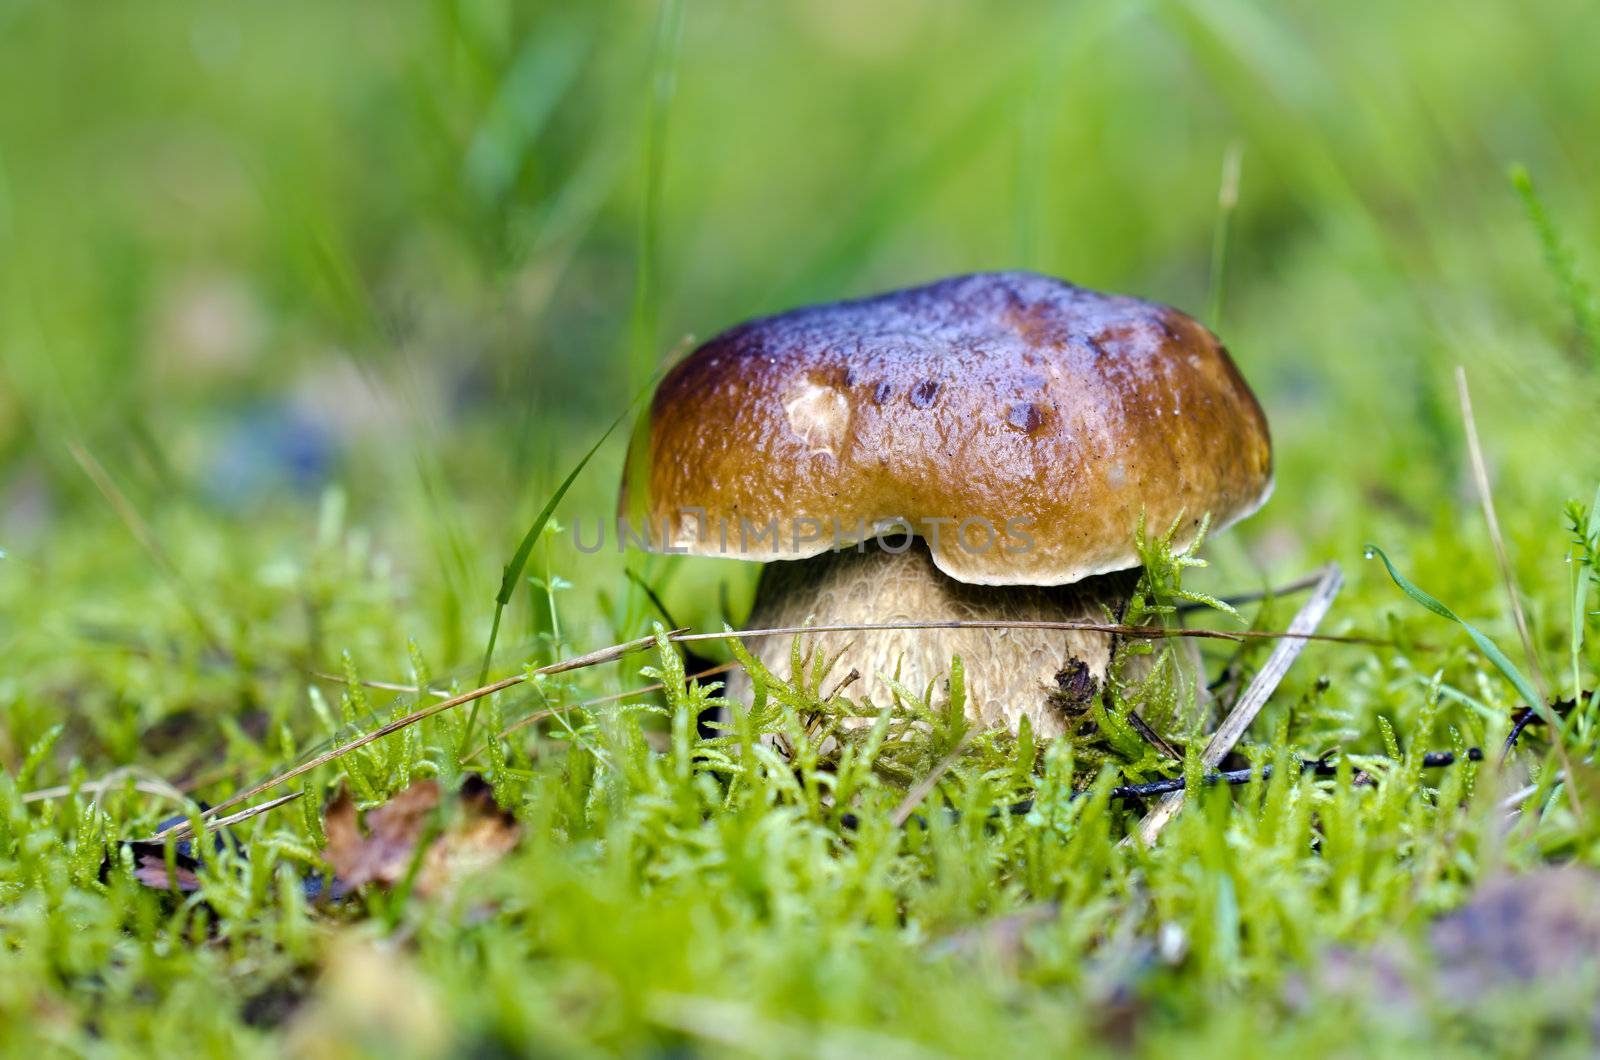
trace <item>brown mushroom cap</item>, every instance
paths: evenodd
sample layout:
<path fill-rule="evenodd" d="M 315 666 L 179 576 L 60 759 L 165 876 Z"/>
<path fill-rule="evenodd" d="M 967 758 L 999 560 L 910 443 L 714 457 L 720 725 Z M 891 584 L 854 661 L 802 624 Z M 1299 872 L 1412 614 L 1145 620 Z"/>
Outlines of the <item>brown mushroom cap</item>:
<path fill-rule="evenodd" d="M 911 524 L 945 575 L 972 584 L 1057 585 L 1138 565 L 1132 534 L 1142 511 L 1154 530 L 1163 530 L 1183 512 L 1190 537 L 1206 512 L 1217 529 L 1255 511 L 1271 492 L 1271 449 L 1264 413 L 1217 338 L 1195 320 L 1170 307 L 1091 291 L 1037 274 L 1010 272 L 963 276 L 867 299 L 800 309 L 737 326 L 699 347 L 665 377 L 635 435 L 619 510 L 637 528 L 648 517 L 657 547 L 760 561 L 813 557 L 841 543 Z"/>

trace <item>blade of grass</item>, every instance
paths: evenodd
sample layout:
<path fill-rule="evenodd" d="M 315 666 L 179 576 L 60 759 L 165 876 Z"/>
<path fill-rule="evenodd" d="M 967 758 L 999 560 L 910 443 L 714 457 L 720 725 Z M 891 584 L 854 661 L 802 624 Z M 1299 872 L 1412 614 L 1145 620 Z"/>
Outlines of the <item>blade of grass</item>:
<path fill-rule="evenodd" d="M 572 469 L 535 518 L 503 571 L 501 584 L 495 598 L 496 603 L 489 636 L 480 670 L 478 683 L 481 687 L 486 684 L 504 610 L 513 597 L 534 546 L 557 507 L 590 461 L 614 432 L 630 414 L 637 403 L 655 385 L 653 377 L 608 427 L 595 443 Z M 466 735 L 470 735 L 476 716 L 476 710 L 467 725 Z"/>
<path fill-rule="evenodd" d="M 552 19 L 526 35 L 514 60 L 503 70 L 498 87 L 465 152 L 462 169 L 465 183 L 485 202 L 500 205 L 512 191 L 518 173 L 522 170 L 547 124 L 582 69 L 592 45 L 589 32 L 572 23 Z"/>
<path fill-rule="evenodd" d="M 501 584 L 495 598 L 495 607 L 478 681 L 480 687 L 486 684 L 504 611 L 514 596 L 534 545 L 560 503 L 585 467 L 612 433 L 624 420 L 631 409 L 631 404 L 612 423 L 569 473 L 537 515 L 522 539 L 512 557 L 503 570 Z M 471 734 L 477 719 L 478 709 L 476 703 L 463 733 L 463 744 Z"/>
<path fill-rule="evenodd" d="M 1375 556 L 1383 562 L 1392 580 L 1406 595 L 1432 613 L 1458 624 L 1468 635 L 1481 652 L 1517 690 L 1519 694 L 1537 708 L 1545 705 L 1531 682 L 1489 637 L 1437 599 L 1405 578 L 1396 568 L 1383 550 L 1369 543 L 1364 549 L 1368 556 Z"/>
<path fill-rule="evenodd" d="M 1490 638 L 1434 597 L 1405 578 L 1395 567 L 1383 550 L 1369 543 L 1365 548 L 1366 555 L 1380 558 L 1394 582 L 1406 595 L 1432 613 L 1456 623 L 1467 633 L 1479 650 L 1512 685 L 1546 724 L 1556 751 L 1568 776 L 1573 776 L 1565 747 L 1563 726 L 1532 683 Z M 1574 813 L 1582 819 L 1583 813 L 1572 784 L 1565 785 Z"/>
<path fill-rule="evenodd" d="M 232 658 L 233 654 L 200 610 L 195 600 L 192 588 L 160 542 L 153 530 L 95 457 L 80 445 L 68 442 L 69 453 L 116 512 L 135 539 L 151 558 L 172 589 L 178 600 L 202 636 L 222 658 Z"/>
<path fill-rule="evenodd" d="M 1498 520 L 1492 492 L 1480 442 L 1464 366 L 1456 367 L 1456 383 L 1474 477 L 1489 533 L 1506 590 L 1515 624 L 1540 700 L 1547 702 L 1549 698 L 1549 683 L 1544 674 L 1535 651 L 1514 573 L 1511 566 Z"/>
<path fill-rule="evenodd" d="M 97 780 L 80 785 L 66 784 L 24 792 L 18 798 L 24 804 L 66 797 L 82 792 L 92 794 L 95 801 L 103 799 L 107 791 L 127 781 L 128 777 L 135 777 L 131 785 L 132 789 L 141 793 L 167 799 L 181 805 L 186 799 L 184 792 L 159 777 L 134 767 L 125 766 L 111 771 Z"/>

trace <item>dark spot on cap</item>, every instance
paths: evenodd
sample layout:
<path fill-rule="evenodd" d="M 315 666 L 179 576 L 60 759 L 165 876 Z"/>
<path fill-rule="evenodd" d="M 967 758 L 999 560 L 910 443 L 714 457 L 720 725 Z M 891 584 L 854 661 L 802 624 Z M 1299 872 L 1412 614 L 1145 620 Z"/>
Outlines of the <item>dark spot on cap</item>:
<path fill-rule="evenodd" d="M 930 407 L 936 400 L 941 387 L 940 381 L 932 380 L 926 380 L 917 384 L 912 390 L 910 396 L 912 404 L 916 407 L 924 409 Z"/>
<path fill-rule="evenodd" d="M 1006 421 L 1012 427 L 1025 433 L 1031 434 L 1040 427 L 1044 420 L 1044 413 L 1038 406 L 1030 402 L 1020 402 L 1011 405 L 1007 412 Z"/>
<path fill-rule="evenodd" d="M 881 405 L 887 401 L 892 394 L 893 388 L 889 382 L 885 381 L 880 381 L 876 386 L 874 391 L 873 398 L 874 403 Z"/>

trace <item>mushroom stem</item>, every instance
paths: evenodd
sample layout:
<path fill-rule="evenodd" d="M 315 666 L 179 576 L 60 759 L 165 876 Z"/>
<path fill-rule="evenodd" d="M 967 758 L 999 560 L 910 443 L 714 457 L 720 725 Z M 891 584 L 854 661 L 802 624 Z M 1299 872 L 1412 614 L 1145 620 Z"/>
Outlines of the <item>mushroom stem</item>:
<path fill-rule="evenodd" d="M 966 716 L 983 727 L 1016 729 L 1021 717 L 1029 717 L 1034 733 L 1051 738 L 1066 731 L 1061 695 L 1084 703 L 1101 689 L 1117 643 L 1116 635 L 1086 630 L 960 628 L 947 630 L 880 630 L 806 635 L 801 651 L 838 659 L 831 672 L 837 676 L 860 671 L 864 696 L 887 701 L 883 677 L 893 677 L 919 695 L 933 682 L 932 701 L 947 697 L 951 656 L 962 658 L 967 693 Z M 825 553 L 809 559 L 771 562 L 763 570 L 750 620 L 751 628 L 941 620 L 1048 621 L 1102 622 L 1123 614 L 1136 581 L 1136 571 L 1118 572 L 1063 586 L 981 586 L 956 581 L 938 570 L 920 539 L 898 554 L 874 547 Z M 776 676 L 791 678 L 791 639 L 774 637 L 748 641 L 749 650 Z M 727 684 L 730 698 L 748 698 L 749 676 L 737 669 Z"/>

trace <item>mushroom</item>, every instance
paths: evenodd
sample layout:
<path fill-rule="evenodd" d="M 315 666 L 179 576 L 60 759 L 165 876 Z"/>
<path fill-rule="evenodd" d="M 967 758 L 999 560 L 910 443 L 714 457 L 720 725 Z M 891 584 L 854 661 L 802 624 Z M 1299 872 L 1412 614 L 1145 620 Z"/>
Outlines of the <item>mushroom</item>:
<path fill-rule="evenodd" d="M 1086 290 L 1044 275 L 1008 272 L 962 276 L 867 299 L 799 309 L 734 327 L 701 346 L 666 374 L 635 434 L 618 509 L 634 533 L 655 549 L 765 562 L 750 623 L 755 628 L 939 620 L 1102 622 L 1122 614 L 1136 580 L 1135 528 L 1142 514 L 1153 528 L 1180 522 L 1175 542 L 1191 543 L 1207 513 L 1218 530 L 1258 509 L 1272 489 L 1270 440 L 1263 412 L 1218 339 L 1196 321 L 1171 307 Z M 1050 688 L 1089 695 L 1105 680 L 1117 639 L 1102 632 L 1007 628 L 812 633 L 807 644 L 867 678 L 894 676 L 917 692 L 946 677 L 953 654 L 963 659 L 969 716 L 983 725 L 1015 727 L 1024 715 L 1039 735 L 1060 735 L 1067 723 Z M 781 638 L 750 639 L 751 652 L 779 676 L 788 671 L 789 643 Z M 747 691 L 747 677 L 735 674 L 729 695 Z"/>

